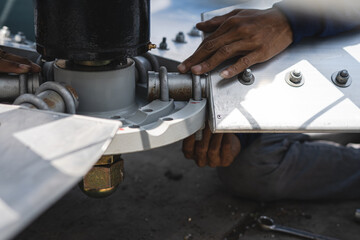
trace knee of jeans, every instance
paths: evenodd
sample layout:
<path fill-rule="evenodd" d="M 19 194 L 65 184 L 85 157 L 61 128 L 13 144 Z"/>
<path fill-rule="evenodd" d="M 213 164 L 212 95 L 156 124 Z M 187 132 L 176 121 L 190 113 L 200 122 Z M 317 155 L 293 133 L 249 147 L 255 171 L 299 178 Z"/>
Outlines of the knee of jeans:
<path fill-rule="evenodd" d="M 237 174 L 230 170 L 231 166 L 227 168 L 218 168 L 218 174 L 220 179 L 224 186 L 230 193 L 245 199 L 249 199 L 259 201 L 272 201 L 279 200 L 284 198 L 284 194 L 281 190 L 281 184 L 275 178 L 261 177 L 260 176 L 253 178 L 246 174 L 243 175 L 240 173 Z"/>
<path fill-rule="evenodd" d="M 243 198 L 261 201 L 270 201 L 282 199 L 284 194 L 282 191 L 282 182 L 278 180 L 281 176 L 281 172 L 275 171 L 276 165 L 276 161 L 272 164 L 267 165 L 256 163 L 256 161 L 263 161 L 257 158 L 247 159 L 245 154 L 242 156 L 246 158 L 239 158 L 235 160 L 233 164 L 228 167 L 217 168 L 218 175 L 225 188 L 234 194 Z"/>

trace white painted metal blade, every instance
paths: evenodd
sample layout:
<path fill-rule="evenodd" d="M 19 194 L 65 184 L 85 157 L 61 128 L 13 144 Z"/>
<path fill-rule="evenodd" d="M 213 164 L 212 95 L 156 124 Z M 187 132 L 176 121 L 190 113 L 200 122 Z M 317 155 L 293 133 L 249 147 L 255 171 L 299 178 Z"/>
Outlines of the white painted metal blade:
<path fill-rule="evenodd" d="M 62 196 L 79 181 L 103 154 L 120 126 L 120 122 L 80 116 L 25 109 L 15 106 L 0 104 L 0 239 L 9 239 L 20 231 L 35 218 Z"/>
<path fill-rule="evenodd" d="M 333 37 L 319 39 L 309 39 L 291 47 L 279 55 L 265 63 L 255 65 L 251 68 L 255 78 L 254 84 L 250 85 L 241 84 L 238 77 L 226 80 L 221 78 L 219 74 L 226 65 L 220 67 L 209 74 L 210 90 L 210 124 L 213 132 L 360 132 L 360 29 Z M 203 19 L 207 20 L 217 15 L 222 15 L 236 8 L 266 8 L 272 6 L 273 1 L 251 1 L 247 3 L 203 14 Z M 335 85 L 332 80 L 332 75 L 343 69 L 348 70 L 352 79 L 351 85 L 345 88 Z M 305 81 L 303 85 L 298 87 L 290 86 L 286 81 L 288 74 L 295 69 L 300 70 Z"/>

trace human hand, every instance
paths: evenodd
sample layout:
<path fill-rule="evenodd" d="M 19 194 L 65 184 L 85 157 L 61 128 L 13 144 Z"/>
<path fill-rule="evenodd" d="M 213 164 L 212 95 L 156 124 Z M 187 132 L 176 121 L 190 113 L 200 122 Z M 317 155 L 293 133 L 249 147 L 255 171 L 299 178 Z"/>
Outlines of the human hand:
<path fill-rule="evenodd" d="M 0 49 L 0 72 L 21 74 L 31 72 L 39 72 L 41 71 L 41 67 L 27 59 L 13 54 L 7 53 L 4 51 Z"/>
<path fill-rule="evenodd" d="M 234 160 L 236 156 L 240 153 L 241 147 L 240 141 L 236 135 L 230 133 L 218 134 L 212 134 L 208 126 L 208 124 L 203 131 L 203 139 L 200 141 L 195 141 L 195 135 L 190 136 L 183 141 L 183 152 L 185 157 L 189 159 L 194 159 L 196 163 L 199 167 L 203 167 L 207 165 L 211 167 L 226 167 L 230 165 Z"/>
<path fill-rule="evenodd" d="M 291 28 L 285 16 L 276 8 L 272 8 L 265 10 L 243 9 L 238 9 L 222 16 L 218 16 L 204 22 L 198 23 L 196 27 L 206 33 L 211 33 L 200 45 L 193 55 L 188 58 L 178 66 L 178 70 L 182 73 L 190 71 L 195 74 L 202 74 L 210 71 L 226 60 L 236 56 L 242 55 L 236 63 L 223 70 L 220 75 L 224 78 L 230 78 L 238 74 L 254 64 L 266 61 L 279 53 L 288 47 L 293 41 Z"/>

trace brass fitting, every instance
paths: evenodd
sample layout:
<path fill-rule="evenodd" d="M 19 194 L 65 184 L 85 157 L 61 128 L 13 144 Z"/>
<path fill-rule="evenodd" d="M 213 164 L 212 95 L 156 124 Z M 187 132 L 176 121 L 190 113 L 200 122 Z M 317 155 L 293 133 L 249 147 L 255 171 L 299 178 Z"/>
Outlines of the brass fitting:
<path fill-rule="evenodd" d="M 123 181 L 124 177 L 124 167 L 123 160 L 120 155 L 109 155 L 107 156 L 103 156 L 83 178 L 79 185 L 81 190 L 87 195 L 91 197 L 97 198 L 101 198 L 109 196 L 116 191 L 119 184 Z"/>
<path fill-rule="evenodd" d="M 148 50 L 156 49 L 157 45 L 156 47 L 156 44 L 152 44 L 151 41 L 148 45 Z"/>

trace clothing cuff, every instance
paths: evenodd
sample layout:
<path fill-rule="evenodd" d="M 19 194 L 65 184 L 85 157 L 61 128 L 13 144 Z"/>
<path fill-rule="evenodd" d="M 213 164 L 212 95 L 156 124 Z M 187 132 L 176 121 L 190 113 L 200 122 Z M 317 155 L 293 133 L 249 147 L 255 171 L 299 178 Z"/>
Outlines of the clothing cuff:
<path fill-rule="evenodd" d="M 323 21 L 318 17 L 314 15 L 309 13 L 305 13 L 298 11 L 292 6 L 285 1 L 279 2 L 274 4 L 273 6 L 282 12 L 285 16 L 289 22 L 293 35 L 293 43 L 297 43 L 303 39 L 304 37 L 308 37 L 317 35 L 322 32 L 323 25 Z"/>

